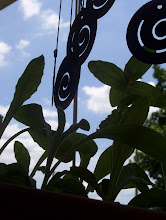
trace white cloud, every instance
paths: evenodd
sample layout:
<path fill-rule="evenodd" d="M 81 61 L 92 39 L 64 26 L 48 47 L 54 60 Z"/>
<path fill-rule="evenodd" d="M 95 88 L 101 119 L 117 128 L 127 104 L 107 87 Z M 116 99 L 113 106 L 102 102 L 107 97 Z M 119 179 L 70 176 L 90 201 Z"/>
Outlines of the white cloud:
<path fill-rule="evenodd" d="M 8 55 L 11 50 L 11 47 L 7 44 L 6 43 L 1 41 L 0 44 L 0 67 L 3 67 L 7 65 L 8 63 L 5 59 L 5 55 L 6 57 L 7 53 Z"/>
<path fill-rule="evenodd" d="M 46 120 L 46 122 L 50 125 L 52 130 L 57 130 L 58 126 L 58 122 L 55 120 Z"/>
<path fill-rule="evenodd" d="M 16 47 L 19 51 L 20 49 L 20 51 L 24 57 L 27 57 L 31 55 L 25 51 L 25 48 L 29 46 L 30 45 L 30 41 L 26 40 L 21 40 L 17 43 L 19 44 L 16 44 Z"/>
<path fill-rule="evenodd" d="M 44 107 L 43 111 L 44 117 L 52 117 L 50 118 L 54 117 L 52 118 L 56 117 L 57 119 L 57 112 L 55 111 L 49 110 L 51 109 L 45 109 Z"/>
<path fill-rule="evenodd" d="M 30 42 L 26 40 L 20 40 L 18 44 L 17 43 L 16 48 L 22 50 L 26 48 L 28 45 L 29 47 Z"/>
<path fill-rule="evenodd" d="M 42 98 L 42 103 L 43 101 L 45 105 L 51 105 L 51 103 L 50 99 L 46 98 Z"/>
<path fill-rule="evenodd" d="M 17 138 L 11 142 L 10 143 L 3 152 L 0 158 L 0 162 L 3 163 L 10 164 L 16 162 L 16 160 L 14 154 L 13 147 L 14 149 L 14 143 L 16 140 L 22 143 L 27 149 L 31 157 L 30 169 L 33 169 L 38 160 L 42 154 L 44 152 L 42 148 L 37 145 L 33 140 L 27 132 L 27 136 L 22 135 Z M 0 140 L 0 144 L 1 146 L 7 141 L 6 137 L 4 140 L 4 138 Z"/>
<path fill-rule="evenodd" d="M 37 15 L 40 13 L 41 6 L 41 2 L 37 0 L 20 0 L 20 10 L 24 11 L 23 12 L 24 18 L 27 19 L 31 18 L 32 16 Z"/>
<path fill-rule="evenodd" d="M 111 113 L 111 112 L 113 109 L 110 104 L 109 99 L 109 95 L 110 87 L 106 85 L 105 85 L 101 87 L 89 87 L 87 86 L 83 87 L 83 90 L 89 97 L 87 101 L 87 106 L 88 110 L 92 111 L 96 113 Z"/>
<path fill-rule="evenodd" d="M 42 11 L 41 15 L 42 23 L 42 28 L 45 30 L 51 30 L 54 29 L 52 30 L 56 29 L 57 31 L 58 26 L 58 22 L 59 18 L 58 14 L 51 9 L 47 9 L 49 10 Z M 67 27 L 69 26 L 69 22 L 63 22 L 62 17 L 61 20 L 61 27 Z"/>
<path fill-rule="evenodd" d="M 5 116 L 8 110 L 9 106 L 6 106 L 0 105 L 0 115 Z"/>

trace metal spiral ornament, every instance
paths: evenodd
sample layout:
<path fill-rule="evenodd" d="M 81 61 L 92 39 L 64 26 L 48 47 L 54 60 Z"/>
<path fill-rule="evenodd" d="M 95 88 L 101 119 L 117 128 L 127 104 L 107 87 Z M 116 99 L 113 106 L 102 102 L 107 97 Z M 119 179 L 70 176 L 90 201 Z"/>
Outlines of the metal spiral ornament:
<path fill-rule="evenodd" d="M 56 107 L 60 107 L 65 110 L 70 104 L 76 94 L 79 82 L 81 66 L 85 61 L 89 55 L 92 49 L 95 40 L 97 29 L 97 20 L 106 14 L 112 6 L 115 0 L 87 0 L 86 4 L 86 8 L 82 9 L 75 19 L 71 27 L 67 43 L 67 54 L 60 66 L 57 76 L 55 84 L 53 89 L 54 101 Z"/>
<path fill-rule="evenodd" d="M 128 26 L 127 33 L 127 41 L 128 47 L 132 54 L 138 59 L 143 62 L 151 64 L 161 64 L 166 62 L 166 1 L 164 0 L 153 0 L 149 2 L 148 2 L 137 11 L 132 18 Z"/>

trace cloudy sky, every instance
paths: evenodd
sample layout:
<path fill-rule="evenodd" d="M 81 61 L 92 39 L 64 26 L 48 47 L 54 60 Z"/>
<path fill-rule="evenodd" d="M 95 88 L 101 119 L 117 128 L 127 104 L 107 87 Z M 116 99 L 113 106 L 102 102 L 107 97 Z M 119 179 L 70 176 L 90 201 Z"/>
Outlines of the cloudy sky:
<path fill-rule="evenodd" d="M 23 72 L 30 60 L 43 54 L 45 58 L 45 68 L 42 82 L 38 90 L 27 103 L 37 103 L 42 105 L 44 114 L 47 121 L 51 125 L 53 129 L 57 129 L 57 117 L 56 108 L 51 106 L 53 66 L 54 62 L 53 52 L 56 46 L 56 41 L 58 18 L 59 4 L 59 0 L 18 0 L 18 1 L 0 12 L 0 78 L 0 92 L 1 96 L 0 107 L 0 114 L 4 116 L 12 99 L 17 81 Z M 93 132 L 112 110 L 108 100 L 109 87 L 99 82 L 90 72 L 87 67 L 89 60 L 100 60 L 112 62 L 124 70 L 125 65 L 131 56 L 126 43 L 126 31 L 128 23 L 133 15 L 148 0 L 116 0 L 110 11 L 103 17 L 98 20 L 98 28 L 97 35 L 94 46 L 89 57 L 82 66 L 81 76 L 78 93 L 78 120 L 85 118 L 90 122 L 91 126 L 90 132 Z M 66 54 L 66 43 L 69 31 L 70 11 L 70 0 L 62 0 L 62 15 L 61 19 L 59 45 L 57 64 L 57 70 Z M 31 140 L 27 133 L 21 136 L 17 139 L 26 145 L 31 155 L 31 169 L 43 151 Z M 1 145 L 12 135 L 24 127 L 13 120 L 6 130 L 0 142 Z M 10 163 L 14 162 L 13 147 L 13 143 L 8 146 L 5 152 L 1 155 L 0 162 Z M 103 151 L 107 147 L 111 144 L 110 141 L 98 142 L 99 146 L 99 150 L 96 157 L 91 162 L 90 169 L 94 168 L 98 157 Z M 117 199 L 122 203 L 126 203 L 133 197 L 133 190 L 122 192 Z M 67 123 L 67 127 L 72 124 L 72 104 L 66 111 Z M 142 79 L 147 82 L 156 83 L 152 77 L 152 68 Z M 35 177 L 40 182 L 42 176 L 38 173 Z M 61 168 L 62 170 L 65 166 L 64 164 Z"/>

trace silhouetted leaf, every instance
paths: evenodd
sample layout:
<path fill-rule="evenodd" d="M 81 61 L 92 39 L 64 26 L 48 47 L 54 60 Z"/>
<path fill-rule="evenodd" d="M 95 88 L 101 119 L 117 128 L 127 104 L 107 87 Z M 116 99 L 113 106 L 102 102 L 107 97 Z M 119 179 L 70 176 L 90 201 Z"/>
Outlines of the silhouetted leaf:
<path fill-rule="evenodd" d="M 95 168 L 94 173 L 95 176 L 97 181 L 98 181 L 110 173 L 112 169 L 112 165 L 111 161 L 112 155 L 112 147 L 110 147 L 106 149 L 100 156 L 98 160 Z"/>
<path fill-rule="evenodd" d="M 62 142 L 62 143 L 59 148 L 55 156 L 57 159 L 61 160 L 61 158 L 65 155 L 67 151 L 70 151 L 76 143 L 83 139 L 87 137 L 86 135 L 78 133 L 74 133 L 70 135 Z M 77 151 L 82 155 L 82 159 L 83 159 L 83 155 L 88 155 L 90 160 L 90 157 L 94 156 L 94 155 L 97 151 L 97 146 L 93 140 L 91 140 L 81 145 L 75 150 Z M 75 151 L 71 151 L 73 152 L 68 155 L 67 155 L 63 161 L 64 162 L 66 163 L 71 161 L 73 159 Z"/>
<path fill-rule="evenodd" d="M 105 128 L 109 126 L 115 125 L 119 123 L 121 116 L 117 110 L 113 110 L 111 115 L 108 115 L 108 117 L 100 123 L 99 128 L 101 129 Z"/>
<path fill-rule="evenodd" d="M 138 149 L 164 163 L 165 163 L 166 153 L 166 139 L 158 133 L 153 130 L 143 126 L 131 124 L 125 124 L 121 125 L 111 126 L 110 127 L 103 129 L 99 130 L 88 137 L 88 139 L 93 138 L 91 139 L 98 138 L 106 138 L 122 142 L 122 143 L 127 144 L 132 147 Z"/>
<path fill-rule="evenodd" d="M 58 172 L 54 175 L 53 176 L 48 183 L 46 187 L 48 191 L 49 190 L 52 191 L 53 189 L 53 188 L 60 179 L 60 178 L 69 173 L 69 171 L 65 170 L 61 172 Z"/>
<path fill-rule="evenodd" d="M 80 196 L 87 197 L 87 195 L 84 187 L 83 184 L 80 183 L 77 179 L 70 175 L 69 175 L 65 176 L 65 178 L 57 180 L 53 187 L 51 191 L 64 193 L 69 194 Z"/>
<path fill-rule="evenodd" d="M 30 177 L 33 177 L 38 169 L 39 169 L 44 160 L 47 158 L 47 151 L 45 151 L 39 159 L 33 169 L 30 175 Z"/>
<path fill-rule="evenodd" d="M 88 121 L 84 119 L 82 119 L 79 123 L 79 128 L 83 130 L 88 131 L 90 130 L 90 125 Z"/>
<path fill-rule="evenodd" d="M 97 183 L 97 181 L 94 174 L 87 169 L 82 167 L 71 167 L 70 171 L 72 175 L 77 177 L 86 182 L 92 187 L 95 189 L 99 196 L 100 195 L 102 198 L 103 196 Z"/>
<path fill-rule="evenodd" d="M 119 105 L 122 99 L 124 92 L 124 90 L 120 87 L 116 88 L 118 87 L 114 87 L 112 86 L 110 90 L 110 94 L 109 95 L 111 106 L 114 107 Z"/>
<path fill-rule="evenodd" d="M 126 96 L 131 95 L 144 96 L 148 97 L 149 101 L 151 106 L 162 107 L 166 106 L 166 101 L 159 89 L 156 88 L 149 84 L 143 82 L 137 81 L 133 82 L 130 82 L 128 85 L 126 92 Z"/>
<path fill-rule="evenodd" d="M 151 66 L 151 64 L 147 64 L 140 61 L 133 56 L 132 56 L 128 62 L 125 67 L 124 73 L 128 80 L 133 81 L 138 79 L 142 77 L 147 71 Z"/>
<path fill-rule="evenodd" d="M 10 164 L 8 165 L 1 163 L 0 164 L 0 182 L 3 182 L 13 184 L 25 186 L 31 186 L 31 182 L 29 177 L 28 176 L 27 172 L 25 170 L 22 166 L 21 164 L 17 163 Z"/>
<path fill-rule="evenodd" d="M 63 132 L 65 127 L 66 121 L 65 113 L 64 113 L 63 109 L 62 109 L 58 107 L 57 109 L 58 113 L 58 127 L 57 131 L 58 133 L 62 133 Z"/>
<path fill-rule="evenodd" d="M 46 130 L 40 130 L 34 131 L 36 130 L 30 130 L 29 133 L 33 139 L 39 146 L 45 150 L 49 149 L 48 148 L 48 141 L 47 134 Z"/>
<path fill-rule="evenodd" d="M 41 106 L 37 104 L 27 104 L 29 105 L 25 105 L 21 106 L 14 117 L 16 120 L 34 129 L 46 128 L 45 127 L 45 122 Z"/>
<path fill-rule="evenodd" d="M 134 164 L 128 164 L 128 165 L 123 167 L 117 182 L 115 190 L 115 195 L 117 196 L 121 189 L 122 189 L 126 186 L 130 184 L 135 184 L 136 187 L 138 182 L 138 185 L 141 182 L 145 183 L 147 185 L 153 185 L 153 184 L 150 180 L 147 175 L 142 168 L 138 166 L 139 165 L 132 163 Z M 139 188 L 139 185 L 138 186 Z"/>
<path fill-rule="evenodd" d="M 19 108 L 26 100 L 30 98 L 32 94 L 36 92 L 38 87 L 41 82 L 41 79 L 43 75 L 44 63 L 44 58 L 45 57 L 41 56 L 37 58 L 32 60 L 28 65 L 21 77 L 20 77 L 16 86 L 15 91 L 14 97 L 11 103 L 8 111 L 3 122 L 3 124 L 0 131 L 0 138 L 3 133 L 6 127 Z"/>
<path fill-rule="evenodd" d="M 18 163 L 20 163 L 28 174 L 29 171 L 30 159 L 29 151 L 28 153 L 28 151 L 22 143 L 18 141 L 15 141 L 14 145 L 14 149 L 15 157 Z"/>
<path fill-rule="evenodd" d="M 121 124 L 140 124 L 140 125 L 144 124 L 144 123 L 147 118 L 149 110 L 149 101 L 147 97 L 141 97 L 137 99 L 136 99 L 134 103 L 133 103 L 131 107 L 128 107 L 128 109 L 124 115 L 121 121 Z"/>
<path fill-rule="evenodd" d="M 108 62 L 98 61 L 90 61 L 88 65 L 88 66 L 90 70 L 94 75 L 97 78 L 103 83 L 107 85 L 112 86 L 116 88 L 125 88 L 126 84 L 126 80 L 123 72 L 120 68 L 113 64 Z"/>
<path fill-rule="evenodd" d="M 162 207 L 166 207 L 166 192 L 162 190 L 152 188 L 151 190 L 145 192 L 138 195 L 132 199 L 129 203 L 130 206 L 135 206 L 145 208 Z"/>
<path fill-rule="evenodd" d="M 88 169 L 80 167 L 71 167 L 70 171 L 72 175 L 79 177 L 80 179 L 85 181 L 91 185 L 91 186 L 96 187 L 97 183 L 96 179 L 93 173 L 88 170 Z"/>

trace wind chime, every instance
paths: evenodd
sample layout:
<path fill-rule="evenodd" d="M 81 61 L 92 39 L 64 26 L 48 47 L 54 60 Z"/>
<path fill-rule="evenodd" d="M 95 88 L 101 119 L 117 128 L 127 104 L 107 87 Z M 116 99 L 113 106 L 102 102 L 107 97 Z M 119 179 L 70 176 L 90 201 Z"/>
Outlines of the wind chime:
<path fill-rule="evenodd" d="M 146 63 L 153 64 L 161 64 L 166 62 L 166 1 L 164 0 L 152 0 L 144 5 L 135 13 L 130 22 L 128 26 L 127 33 L 127 42 L 129 49 L 134 56 L 141 61 Z"/>
<path fill-rule="evenodd" d="M 73 24 L 71 24 L 73 7 L 73 0 L 71 0 L 71 8 L 70 31 L 68 36 L 66 57 L 63 60 L 58 71 L 55 82 L 55 69 L 54 67 L 53 90 L 53 99 L 55 106 L 66 110 L 74 98 L 74 123 L 77 121 L 77 91 L 80 77 L 81 67 L 89 55 L 92 49 L 95 40 L 97 28 L 97 21 L 108 12 L 116 0 L 87 0 L 85 5 L 85 0 L 76 0 L 75 4 L 76 12 L 76 16 Z M 137 59 L 143 62 L 153 64 L 160 64 L 166 62 L 166 0 L 152 0 L 143 6 L 135 13 L 130 22 L 127 29 L 127 36 L 126 34 L 128 48 Z M 60 20 L 62 0 L 60 0 L 59 23 L 60 25 Z M 58 24 L 57 44 L 58 45 L 59 30 L 59 26 Z M 57 47 L 54 54 L 56 60 L 58 46 Z"/>
<path fill-rule="evenodd" d="M 70 27 L 70 31 L 68 36 L 67 47 L 67 53 L 61 64 L 57 74 L 56 81 L 55 80 L 55 68 L 54 66 L 53 89 L 53 99 L 55 106 L 63 109 L 67 108 L 75 97 L 74 106 L 74 124 L 76 121 L 77 107 L 77 95 L 76 97 L 80 76 L 81 66 L 85 61 L 89 55 L 93 46 L 95 40 L 97 29 L 97 20 L 106 14 L 112 6 L 115 0 L 87 0 L 85 5 L 85 0 L 76 0 L 75 4 L 76 12 L 76 16 L 73 24 L 71 24 L 72 18 L 73 4 L 73 0 L 71 2 L 71 12 Z M 61 10 L 62 4 L 62 0 L 60 0 L 59 21 L 58 27 L 57 42 L 58 46 L 59 29 Z M 57 50 L 57 46 L 54 54 L 55 58 L 55 62 L 56 64 Z"/>

